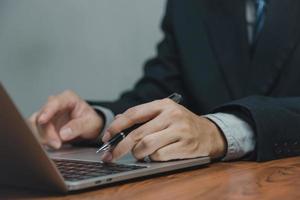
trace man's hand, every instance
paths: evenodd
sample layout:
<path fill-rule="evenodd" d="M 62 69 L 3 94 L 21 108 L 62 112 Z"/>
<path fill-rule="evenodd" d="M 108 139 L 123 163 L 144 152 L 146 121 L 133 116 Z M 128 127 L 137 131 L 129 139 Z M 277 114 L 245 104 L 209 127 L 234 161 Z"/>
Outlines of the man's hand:
<path fill-rule="evenodd" d="M 80 138 L 83 139 L 96 139 L 103 125 L 103 121 L 94 110 L 93 108 L 88 105 L 88 104 L 72 91 L 66 91 L 56 96 L 49 97 L 48 102 L 37 112 L 32 115 L 29 120 L 31 126 L 34 132 L 37 133 L 41 140 L 41 143 L 51 147 L 57 149 L 61 147 L 62 143 L 76 139 Z"/>
<path fill-rule="evenodd" d="M 213 122 L 203 117 L 196 115 L 180 105 L 167 98 L 162 100 L 158 100 L 131 108 L 122 114 L 116 116 L 116 118 L 109 127 L 103 138 L 103 142 L 106 142 L 116 134 L 127 128 L 128 128 L 135 124 L 146 122 L 148 122 L 130 133 L 125 139 L 120 142 L 112 152 L 108 152 L 103 156 L 103 160 L 107 162 L 117 159 L 132 150 L 133 155 L 138 159 L 142 159 L 148 155 L 153 161 L 166 161 L 176 159 L 194 158 L 204 156 L 209 156 L 212 158 L 217 158 L 224 155 L 226 145 L 223 137 L 219 130 Z"/>

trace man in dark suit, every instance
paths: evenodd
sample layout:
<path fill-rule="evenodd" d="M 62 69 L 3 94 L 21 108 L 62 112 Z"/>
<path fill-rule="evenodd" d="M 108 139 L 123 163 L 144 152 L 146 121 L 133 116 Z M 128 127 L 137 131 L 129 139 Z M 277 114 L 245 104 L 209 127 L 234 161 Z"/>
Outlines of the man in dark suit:
<path fill-rule="evenodd" d="M 116 159 L 131 150 L 137 159 L 147 156 L 154 160 L 165 160 L 189 158 L 207 155 L 217 159 L 231 160 L 245 157 L 259 161 L 266 161 L 300 154 L 300 90 L 298 86 L 300 82 L 300 27 L 297 23 L 300 19 L 300 2 L 296 0 L 227 0 L 168 0 L 166 14 L 162 24 L 164 38 L 158 46 L 157 57 L 146 63 L 144 75 L 131 91 L 125 93 L 115 102 L 85 102 L 72 92 L 67 91 L 50 98 L 43 108 L 31 117 L 32 126 L 43 135 L 44 143 L 58 149 L 62 143 L 78 138 L 90 140 L 96 140 L 100 132 L 104 132 L 103 142 L 108 141 L 113 135 L 137 123 L 146 122 L 146 124 L 130 133 L 115 149 L 112 153 L 107 153 L 103 159 L 109 161 Z M 184 99 L 181 106 L 163 98 L 174 92 L 182 94 Z M 110 123 L 112 114 L 120 114 Z"/>

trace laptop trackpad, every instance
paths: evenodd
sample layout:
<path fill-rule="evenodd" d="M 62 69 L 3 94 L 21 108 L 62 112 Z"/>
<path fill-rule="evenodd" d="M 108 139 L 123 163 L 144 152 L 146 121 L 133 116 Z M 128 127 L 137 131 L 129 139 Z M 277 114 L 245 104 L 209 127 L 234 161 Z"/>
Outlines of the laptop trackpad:
<path fill-rule="evenodd" d="M 48 154 L 50 158 L 55 159 L 70 159 L 74 160 L 91 161 L 101 161 L 101 156 L 100 154 L 96 154 L 97 148 L 83 147 L 74 147 L 70 145 L 64 145 L 61 149 L 57 150 L 47 150 L 47 154 Z M 134 163 L 136 160 L 134 158 L 131 154 L 127 154 L 118 161 L 118 163 Z"/>

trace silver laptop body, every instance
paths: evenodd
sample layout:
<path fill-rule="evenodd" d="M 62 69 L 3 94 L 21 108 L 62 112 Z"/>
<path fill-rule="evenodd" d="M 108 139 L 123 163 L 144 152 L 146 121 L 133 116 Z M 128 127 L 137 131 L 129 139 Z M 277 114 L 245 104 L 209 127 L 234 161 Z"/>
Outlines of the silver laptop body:
<path fill-rule="evenodd" d="M 111 164 L 102 163 L 99 156 L 95 152 L 96 148 L 76 148 L 67 146 L 58 151 L 49 152 L 39 143 L 37 138 L 32 132 L 28 126 L 25 119 L 21 115 L 1 84 L 0 82 L 0 176 L 0 185 L 48 190 L 56 192 L 66 193 L 70 191 L 78 190 L 127 180 L 140 177 L 187 168 L 208 164 L 211 160 L 207 157 L 169 162 L 138 162 L 130 155 L 126 156 L 118 162 Z M 79 177 L 80 180 L 73 178 L 68 179 L 65 174 L 62 173 L 60 163 L 65 166 L 69 167 L 67 172 L 70 177 L 77 176 L 78 169 L 72 173 L 73 165 L 84 166 L 90 166 L 89 170 L 94 169 L 100 175 L 94 176 Z M 104 173 L 99 173 L 100 168 Z"/>

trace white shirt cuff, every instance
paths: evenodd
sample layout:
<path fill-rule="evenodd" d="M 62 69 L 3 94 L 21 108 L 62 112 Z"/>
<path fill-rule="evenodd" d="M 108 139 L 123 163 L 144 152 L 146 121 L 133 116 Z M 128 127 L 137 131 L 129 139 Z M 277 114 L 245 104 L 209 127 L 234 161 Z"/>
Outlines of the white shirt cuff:
<path fill-rule="evenodd" d="M 92 106 L 98 113 L 100 112 L 104 117 L 105 118 L 104 121 L 104 125 L 102 130 L 96 140 L 97 143 L 102 143 L 102 139 L 103 135 L 108 127 L 112 122 L 113 121 L 115 116 L 113 112 L 111 110 L 101 106 Z"/>
<path fill-rule="evenodd" d="M 222 131 L 227 141 L 227 152 L 225 156 L 222 160 L 224 161 L 235 160 L 241 158 L 247 154 L 253 151 L 255 147 L 255 137 L 254 132 L 252 128 L 248 123 L 236 116 L 232 114 L 224 113 L 217 113 L 213 114 L 209 114 L 204 116 L 213 121 Z"/>

